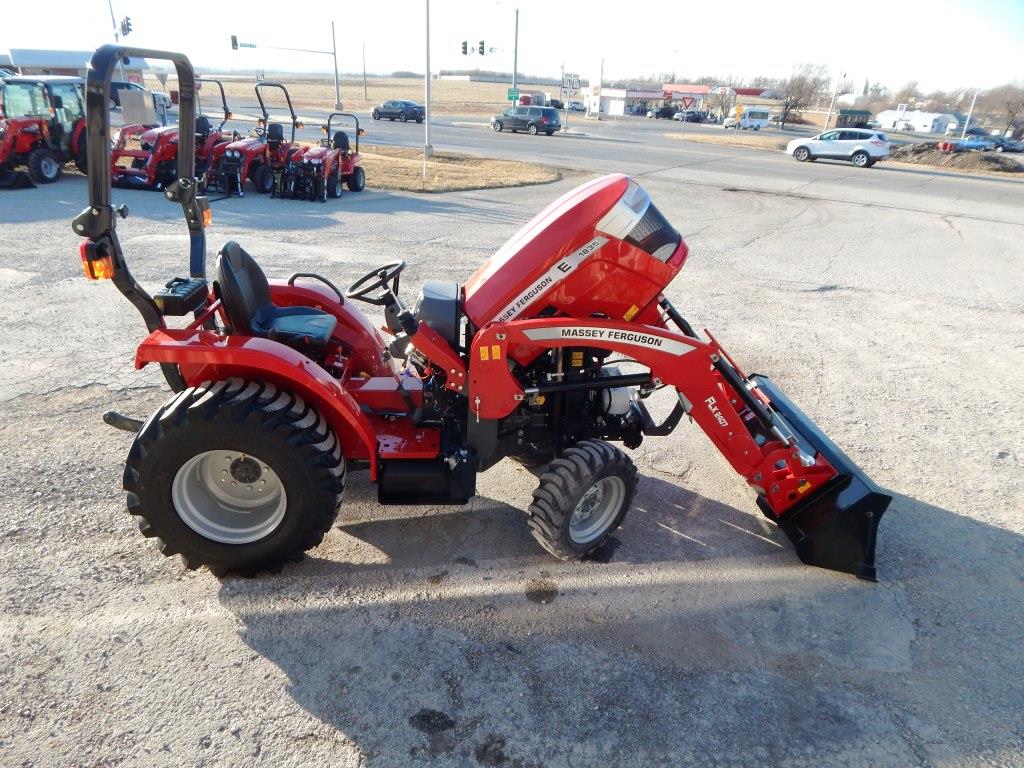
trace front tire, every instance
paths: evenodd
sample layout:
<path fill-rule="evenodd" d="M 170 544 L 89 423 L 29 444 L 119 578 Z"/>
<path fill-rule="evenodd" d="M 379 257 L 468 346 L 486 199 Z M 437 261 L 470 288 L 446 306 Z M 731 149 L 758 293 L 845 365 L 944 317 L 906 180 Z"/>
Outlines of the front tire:
<path fill-rule="evenodd" d="M 270 167 L 264 164 L 260 164 L 255 171 L 251 172 L 251 178 L 257 193 L 266 194 L 273 192 L 275 180 L 273 172 Z"/>
<path fill-rule="evenodd" d="M 503 126 L 502 122 L 498 121 L 496 121 L 493 126 L 493 130 L 496 132 L 500 132 L 503 130 Z"/>
<path fill-rule="evenodd" d="M 349 190 L 353 192 L 361 192 L 365 187 L 365 174 L 364 169 L 360 166 L 356 166 L 352 173 L 348 178 L 346 182 Z"/>
<path fill-rule="evenodd" d="M 603 441 L 585 440 L 566 450 L 549 465 L 533 495 L 534 499 L 528 511 L 528 524 L 535 539 L 548 551 L 561 560 L 580 559 L 601 546 L 621 523 L 632 501 L 637 485 L 637 471 L 631 460 L 622 450 Z"/>
<path fill-rule="evenodd" d="M 398 118 L 399 122 L 404 123 L 407 121 L 407 117 L 405 113 L 404 112 L 399 114 Z"/>
<path fill-rule="evenodd" d="M 326 196 L 329 198 L 336 199 L 341 197 L 342 193 L 341 181 L 337 169 L 328 178 L 326 184 Z"/>
<path fill-rule="evenodd" d="M 333 523 L 345 484 L 345 461 L 337 437 L 322 416 L 299 397 L 268 384 L 232 379 L 185 389 L 156 411 L 138 433 L 127 458 L 124 479 L 129 514 L 138 516 L 142 535 L 157 538 L 163 555 L 181 554 L 189 570 L 205 565 L 218 576 L 235 571 L 249 576 L 260 570 L 278 570 L 285 562 L 301 560 L 304 552 L 318 545 Z"/>
<path fill-rule="evenodd" d="M 44 184 L 53 183 L 60 179 L 62 171 L 61 163 L 54 152 L 47 148 L 38 148 L 30 153 L 27 164 L 30 178 L 37 184 Z"/>
<path fill-rule="evenodd" d="M 810 159 L 810 153 L 807 147 L 802 146 L 795 149 L 793 153 L 793 157 L 800 162 L 804 162 Z"/>
<path fill-rule="evenodd" d="M 371 116 L 373 120 L 380 120 L 380 115 L 379 113 L 376 109 L 372 111 Z"/>

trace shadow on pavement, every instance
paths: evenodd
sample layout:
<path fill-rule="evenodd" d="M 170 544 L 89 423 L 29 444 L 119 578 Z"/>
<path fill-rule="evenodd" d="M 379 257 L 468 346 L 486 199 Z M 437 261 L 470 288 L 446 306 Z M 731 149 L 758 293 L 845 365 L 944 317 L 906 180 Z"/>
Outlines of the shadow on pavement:
<path fill-rule="evenodd" d="M 220 601 L 240 619 L 242 640 L 289 675 L 288 694 L 304 709 L 357 742 L 370 765 L 752 765 L 845 765 L 900 766 L 1019 758 L 1021 746 L 1020 614 L 1024 545 L 1020 536 L 899 495 L 881 528 L 880 585 L 800 565 L 783 535 L 764 520 L 647 476 L 608 563 L 558 563 L 543 553 L 527 534 L 520 509 L 480 496 L 467 511 L 341 525 L 311 559 L 277 577 L 222 582 Z M 352 501 L 369 500 L 370 486 L 356 484 Z"/>

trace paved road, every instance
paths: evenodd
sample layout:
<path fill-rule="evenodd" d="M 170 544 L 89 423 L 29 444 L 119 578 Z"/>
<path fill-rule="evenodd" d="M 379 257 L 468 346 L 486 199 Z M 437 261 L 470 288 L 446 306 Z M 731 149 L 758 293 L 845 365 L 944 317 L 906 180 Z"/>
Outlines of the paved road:
<path fill-rule="evenodd" d="M 74 174 L 52 187 L 0 193 L 0 446 L 0 765 L 57 766 L 547 766 L 1018 766 L 1024 764 L 1022 612 L 1024 596 L 1024 454 L 1020 446 L 1019 376 L 1024 367 L 1020 184 L 796 162 L 767 154 L 675 145 L 652 134 L 649 148 L 617 126 L 595 128 L 595 138 L 496 136 L 481 126 L 437 125 L 437 145 L 571 159 L 574 167 L 635 172 L 691 245 L 691 258 L 668 294 L 697 327 L 711 327 L 744 367 L 771 374 L 896 499 L 881 526 L 878 585 L 799 565 L 785 538 L 757 514 L 751 496 L 697 430 L 686 426 L 633 452 L 644 480 L 608 563 L 562 564 L 549 559 L 528 537 L 522 514 L 536 479 L 508 461 L 486 473 L 469 508 L 379 508 L 367 480 L 354 472 L 337 526 L 307 560 L 274 577 L 218 580 L 158 554 L 126 516 L 120 482 L 129 437 L 100 424 L 103 410 L 147 413 L 167 397 L 154 370 L 133 371 L 131 354 L 144 329 L 136 313 L 111 285 L 84 282 L 69 221 L 84 205 L 84 180 Z M 216 204 L 210 244 L 239 239 L 273 275 L 320 270 L 342 285 L 381 261 L 406 257 L 405 296 L 427 277 L 462 280 L 539 209 L 589 174 L 581 173 L 549 186 L 422 196 L 369 190 L 321 205 L 250 196 Z M 117 227 L 136 275 L 151 289 L 184 270 L 187 241 L 177 213 L 158 193 L 118 190 L 133 214 Z M 373 125 L 380 140 L 414 142 L 414 126 Z"/>

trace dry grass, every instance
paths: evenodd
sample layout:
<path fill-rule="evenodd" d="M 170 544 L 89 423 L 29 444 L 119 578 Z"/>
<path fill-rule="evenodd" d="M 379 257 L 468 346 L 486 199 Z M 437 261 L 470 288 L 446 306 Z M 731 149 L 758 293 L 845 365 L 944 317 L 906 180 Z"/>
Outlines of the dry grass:
<path fill-rule="evenodd" d="M 494 114 L 506 108 L 509 104 L 505 98 L 508 84 L 464 81 L 436 80 L 432 82 L 432 110 L 438 113 L 451 113 Z M 405 99 L 422 103 L 424 96 L 423 80 L 415 78 L 386 78 L 374 77 L 368 79 L 365 99 L 362 78 L 342 78 L 341 97 L 345 110 L 365 115 L 375 105 L 390 99 Z M 334 78 L 303 77 L 294 75 L 268 75 L 265 79 L 284 82 L 295 107 L 331 108 L 335 101 Z M 254 78 L 220 76 L 224 84 L 229 106 L 242 99 L 248 101 L 254 98 Z M 177 88 L 176 78 L 171 76 L 162 87 L 153 75 L 147 73 L 145 85 L 149 88 L 169 91 Z M 212 111 L 217 97 L 215 90 L 208 94 L 204 88 L 202 101 L 208 111 Z M 283 104 L 280 93 L 270 93 L 268 106 Z M 553 91 L 558 87 L 538 86 L 538 90 Z"/>
<path fill-rule="evenodd" d="M 770 151 L 785 150 L 789 140 L 757 133 L 727 130 L 723 129 L 721 133 L 685 133 L 681 135 L 677 133 L 667 133 L 663 135 L 668 138 L 727 146 L 733 146 Z"/>
<path fill-rule="evenodd" d="M 519 161 L 482 158 L 447 152 L 437 152 L 427 161 L 427 176 L 425 184 L 422 175 L 422 150 L 410 148 L 363 145 L 360 149 L 362 161 L 367 177 L 367 185 L 372 188 L 422 192 L 439 192 L 533 185 L 553 182 L 561 178 L 560 172 L 552 167 Z"/>

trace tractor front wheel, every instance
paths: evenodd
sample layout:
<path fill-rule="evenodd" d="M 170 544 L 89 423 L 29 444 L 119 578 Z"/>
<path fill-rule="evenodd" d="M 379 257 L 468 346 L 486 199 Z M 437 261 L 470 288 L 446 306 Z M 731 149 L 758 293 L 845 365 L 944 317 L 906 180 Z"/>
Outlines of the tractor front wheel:
<path fill-rule="evenodd" d="M 637 485 L 637 471 L 631 460 L 622 450 L 603 441 L 585 440 L 566 450 L 549 465 L 533 495 L 534 500 L 528 511 L 530 528 L 535 539 L 554 556 L 563 560 L 580 559 L 601 546 L 612 532 L 620 525 L 632 501 Z"/>
<path fill-rule="evenodd" d="M 38 148 L 30 153 L 27 164 L 30 178 L 37 184 L 44 184 L 56 182 L 60 178 L 62 171 L 61 163 L 54 152 L 47 148 Z"/>
<path fill-rule="evenodd" d="M 334 199 L 341 197 L 342 193 L 342 189 L 340 177 L 337 168 L 335 171 L 331 173 L 326 182 L 326 193 L 327 197 Z"/>
<path fill-rule="evenodd" d="M 365 187 L 365 172 L 361 166 L 356 166 L 347 180 L 347 185 L 350 191 L 355 192 L 361 192 Z"/>
<path fill-rule="evenodd" d="M 252 180 L 256 191 L 262 194 L 267 194 L 273 192 L 275 180 L 273 172 L 270 167 L 264 164 L 260 164 L 251 175 Z"/>
<path fill-rule="evenodd" d="M 232 379 L 185 389 L 156 411 L 139 431 L 127 458 L 124 479 L 129 513 L 138 517 L 142 535 L 157 538 L 163 555 L 181 554 L 190 570 L 205 565 L 218 576 L 232 571 L 249 575 L 261 570 L 279 570 L 284 563 L 301 559 L 305 551 L 318 545 L 333 523 L 345 484 L 345 461 L 338 439 L 323 417 L 299 397 L 269 384 Z"/>

